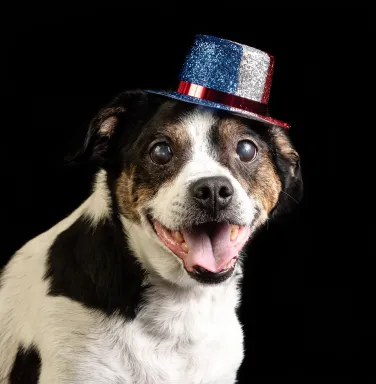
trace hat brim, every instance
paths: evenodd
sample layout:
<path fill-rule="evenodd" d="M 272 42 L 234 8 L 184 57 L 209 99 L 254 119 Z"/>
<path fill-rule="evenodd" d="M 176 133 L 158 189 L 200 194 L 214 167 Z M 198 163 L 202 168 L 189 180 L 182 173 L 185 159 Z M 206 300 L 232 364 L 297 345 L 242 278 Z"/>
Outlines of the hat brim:
<path fill-rule="evenodd" d="M 194 97 L 176 92 L 168 92 L 162 91 L 146 90 L 146 92 L 160 95 L 185 102 L 203 106 L 227 111 L 240 116 L 254 120 L 263 122 L 281 127 L 286 129 L 291 128 L 289 124 L 273 118 L 250 112 L 244 110 L 218 103 L 207 100 Z"/>

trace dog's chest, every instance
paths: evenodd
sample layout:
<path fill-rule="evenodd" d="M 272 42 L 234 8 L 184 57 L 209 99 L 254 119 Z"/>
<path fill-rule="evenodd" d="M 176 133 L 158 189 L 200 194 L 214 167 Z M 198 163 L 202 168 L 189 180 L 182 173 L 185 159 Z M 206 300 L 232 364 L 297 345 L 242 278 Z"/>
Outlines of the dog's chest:
<path fill-rule="evenodd" d="M 232 375 L 237 370 L 242 358 L 242 332 L 236 316 L 231 298 L 213 294 L 202 300 L 189 299 L 178 302 L 173 300 L 165 307 L 161 306 L 158 300 L 129 327 L 128 335 L 134 346 L 133 357 L 135 366 L 139 362 L 140 373 L 148 367 L 145 372 L 152 377 L 158 377 L 160 382 L 193 383 L 215 382 L 227 375 Z"/>
<path fill-rule="evenodd" d="M 120 382 L 154 384 L 163 383 L 196 384 L 233 383 L 243 356 L 243 338 L 242 331 L 234 310 L 234 297 L 223 297 L 223 304 L 215 301 L 222 298 L 217 295 L 207 295 L 208 297 L 200 300 L 188 299 L 182 301 L 161 299 L 156 295 L 150 295 L 149 300 L 154 299 L 139 314 L 136 319 L 125 324 L 116 319 L 108 319 L 107 323 L 102 321 L 101 336 L 91 349 L 91 353 L 102 353 L 98 358 L 101 363 L 95 367 L 99 370 L 105 372 L 110 365 L 112 373 L 103 373 L 110 376 L 114 383 Z M 102 373 L 97 371 L 96 376 L 100 381 Z M 80 367 L 83 371 L 87 372 L 86 367 Z M 86 358 L 81 362 L 84 366 Z"/>

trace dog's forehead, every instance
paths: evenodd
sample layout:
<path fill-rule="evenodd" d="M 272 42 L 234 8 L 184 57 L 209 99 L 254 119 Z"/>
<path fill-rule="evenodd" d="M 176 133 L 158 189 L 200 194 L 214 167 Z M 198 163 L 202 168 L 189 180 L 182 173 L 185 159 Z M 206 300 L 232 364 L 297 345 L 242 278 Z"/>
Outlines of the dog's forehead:
<path fill-rule="evenodd" d="M 250 129 L 253 122 L 247 122 L 242 118 L 223 111 L 187 103 L 168 101 L 161 105 L 146 129 L 151 133 L 157 132 L 168 136 L 181 142 L 185 137 L 190 145 L 203 147 L 203 145 L 227 139 L 232 135 Z"/>
<path fill-rule="evenodd" d="M 218 119 L 218 115 L 216 110 L 199 106 L 193 104 L 174 101 L 169 101 L 164 103 L 163 103 L 157 111 L 152 120 L 152 129 L 167 130 L 173 126 L 177 130 L 185 130 L 192 136 L 201 135 L 206 132 L 215 124 Z"/>
<path fill-rule="evenodd" d="M 191 139 L 193 143 L 202 143 L 203 141 L 207 141 L 209 137 L 208 133 L 215 128 L 219 120 L 218 115 L 212 109 L 208 109 L 204 107 L 196 107 L 196 108 L 186 113 L 180 117 L 179 125 L 182 129 L 186 130 Z"/>

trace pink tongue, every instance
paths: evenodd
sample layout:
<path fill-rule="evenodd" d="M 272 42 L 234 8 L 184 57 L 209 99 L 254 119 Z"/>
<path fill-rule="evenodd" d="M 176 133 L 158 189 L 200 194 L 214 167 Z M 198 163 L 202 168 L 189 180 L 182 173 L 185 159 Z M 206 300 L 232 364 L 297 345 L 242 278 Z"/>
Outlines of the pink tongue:
<path fill-rule="evenodd" d="M 238 250 L 234 243 L 230 239 L 231 225 L 224 223 L 220 224 L 216 224 L 209 229 L 207 226 L 196 227 L 190 232 L 183 230 L 183 235 L 188 247 L 188 256 L 185 261 L 186 269 L 191 270 L 196 265 L 212 272 L 218 272 L 224 269 L 229 262 L 235 257 L 238 256 Z"/>

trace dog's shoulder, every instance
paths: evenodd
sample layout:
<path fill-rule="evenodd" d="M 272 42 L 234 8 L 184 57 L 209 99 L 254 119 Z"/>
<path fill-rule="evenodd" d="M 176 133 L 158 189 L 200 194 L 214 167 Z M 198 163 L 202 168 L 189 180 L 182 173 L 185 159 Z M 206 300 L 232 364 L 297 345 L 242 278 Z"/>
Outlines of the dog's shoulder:
<path fill-rule="evenodd" d="M 38 348 L 35 344 L 36 335 L 43 325 L 42 318 L 46 306 L 46 300 L 48 293 L 49 283 L 45 276 L 49 250 L 51 246 L 60 234 L 69 228 L 79 216 L 79 212 L 75 212 L 45 232 L 30 240 L 12 256 L 1 272 L 0 277 L 0 379 L 7 377 L 14 365 L 27 365 L 30 370 L 29 358 L 34 362 L 38 360 L 34 357 L 39 355 Z"/>
<path fill-rule="evenodd" d="M 8 263 L 3 269 L 0 276 L 0 382 L 10 374 L 13 366 L 18 370 L 18 368 L 27 366 L 28 370 L 32 369 L 29 359 L 33 362 L 37 361 L 38 349 L 32 345 L 36 327 L 39 320 L 40 309 L 47 291 L 47 283 L 43 278 L 47 256 L 47 249 L 56 236 L 53 229 L 31 240 L 13 255 Z"/>

